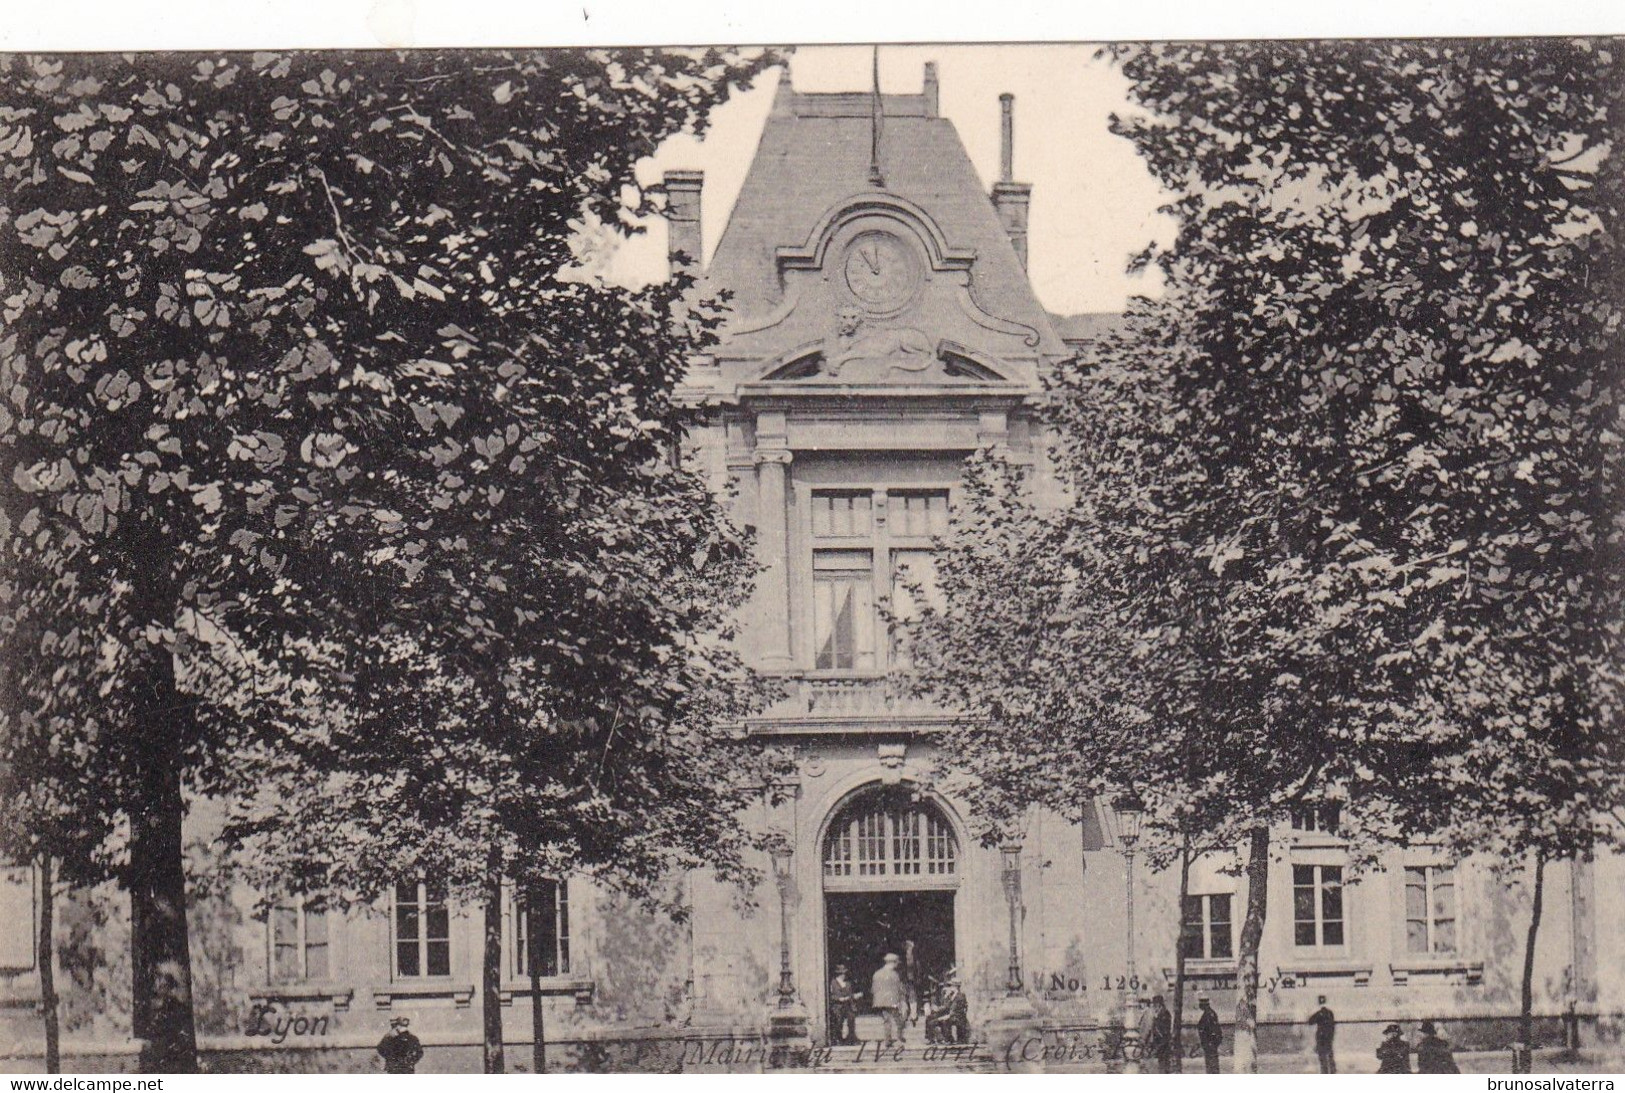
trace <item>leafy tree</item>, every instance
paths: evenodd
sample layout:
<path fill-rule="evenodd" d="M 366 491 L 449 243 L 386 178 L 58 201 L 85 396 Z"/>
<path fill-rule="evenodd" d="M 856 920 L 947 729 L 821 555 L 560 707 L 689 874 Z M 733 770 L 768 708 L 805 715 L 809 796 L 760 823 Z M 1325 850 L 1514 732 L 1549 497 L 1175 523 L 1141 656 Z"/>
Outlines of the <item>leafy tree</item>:
<path fill-rule="evenodd" d="M 1071 787 L 1024 788 L 1020 776 L 1097 772 L 1101 782 L 1158 788 L 1211 823 L 1248 828 L 1249 900 L 1241 937 L 1237 1067 L 1250 1067 L 1270 822 L 1299 799 L 1340 795 L 1363 828 L 1421 838 L 1494 828 L 1509 849 L 1553 856 L 1585 852 L 1608 835 L 1598 813 L 1618 807 L 1621 554 L 1621 76 L 1615 42 L 1136 44 L 1112 49 L 1137 111 L 1114 122 L 1170 192 L 1176 239 L 1140 257 L 1162 267 L 1169 290 L 1054 378 L 1055 461 L 1064 495 L 1046 505 L 1002 470 L 979 468 L 944 565 L 949 612 L 926 626 L 928 681 L 967 710 L 964 754 L 996 793 L 1064 801 Z M 1052 764 L 1056 750 L 1104 763 Z"/>
<path fill-rule="evenodd" d="M 32 855 L 60 830 L 72 844 L 54 848 L 66 878 L 116 878 L 131 894 L 135 1031 L 146 1071 L 196 1068 L 180 832 L 189 797 L 230 791 L 244 752 L 298 749 L 288 710 L 368 665 L 366 650 L 343 640 L 393 618 L 442 656 L 467 652 L 471 636 L 497 632 L 490 604 L 526 612 L 522 624 L 609 607 L 528 582 L 522 551 L 493 549 L 477 536 L 515 532 L 503 502 L 526 514 L 607 464 L 618 474 L 670 440 L 669 421 L 640 402 L 672 368 L 673 329 L 654 360 L 638 358 L 647 341 L 605 348 L 613 333 L 656 313 L 672 291 L 639 298 L 554 281 L 570 257 L 570 220 L 585 213 L 614 220 L 636 161 L 672 132 L 697 129 L 729 83 L 751 77 L 766 55 L 626 50 L 559 53 L 3 58 L 0 118 L 0 387 L 0 549 L 5 557 L 0 835 L 11 852 Z M 593 385 L 598 430 L 551 430 L 548 409 L 570 421 L 573 364 L 584 349 L 593 369 L 624 368 L 626 390 Z M 394 594 L 426 573 L 443 589 L 463 581 L 465 610 L 428 616 L 445 602 Z M 575 651 L 600 683 L 614 676 L 594 647 Z M 542 550 L 560 537 L 557 520 L 525 529 Z M 656 658 L 618 629 L 627 660 Z M 532 594 L 497 599 L 508 580 Z"/>

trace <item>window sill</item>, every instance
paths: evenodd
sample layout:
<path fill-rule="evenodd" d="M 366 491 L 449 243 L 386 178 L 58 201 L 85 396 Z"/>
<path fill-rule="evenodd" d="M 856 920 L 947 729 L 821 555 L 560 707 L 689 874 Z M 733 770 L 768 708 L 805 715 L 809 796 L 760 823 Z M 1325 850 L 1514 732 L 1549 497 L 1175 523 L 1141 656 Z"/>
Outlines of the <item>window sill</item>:
<path fill-rule="evenodd" d="M 540 993 L 545 997 L 571 995 L 578 1006 L 591 1005 L 596 985 L 591 979 L 568 976 L 541 977 L 539 984 Z M 499 986 L 499 997 L 502 1005 L 511 1005 L 515 997 L 524 998 L 531 996 L 530 982 L 524 979 L 503 980 Z"/>
<path fill-rule="evenodd" d="M 297 1001 L 308 1002 L 330 1002 L 336 1013 L 348 1010 L 354 997 L 354 989 L 329 981 L 308 981 L 273 984 L 248 991 L 248 996 L 252 1001 L 277 1002 Z"/>
<path fill-rule="evenodd" d="M 1329 954 L 1325 956 L 1301 954 L 1290 962 L 1279 965 L 1277 971 L 1282 977 L 1291 976 L 1302 981 L 1321 978 L 1350 978 L 1355 986 L 1369 986 L 1373 970 L 1372 962 L 1351 960 L 1338 954 Z"/>
<path fill-rule="evenodd" d="M 1471 961 L 1455 956 L 1438 956 L 1426 957 L 1419 956 L 1390 963 L 1390 974 L 1395 985 L 1408 985 L 1413 976 L 1442 979 L 1454 976 L 1461 976 L 1467 984 L 1476 984 L 1482 981 L 1484 965 L 1482 961 Z"/>
<path fill-rule="evenodd" d="M 475 989 L 472 985 L 456 983 L 447 977 L 439 979 L 401 980 L 373 988 L 373 999 L 377 1009 L 389 1009 L 395 1000 L 421 999 L 450 999 L 459 1008 L 468 1008 L 471 1004 Z"/>

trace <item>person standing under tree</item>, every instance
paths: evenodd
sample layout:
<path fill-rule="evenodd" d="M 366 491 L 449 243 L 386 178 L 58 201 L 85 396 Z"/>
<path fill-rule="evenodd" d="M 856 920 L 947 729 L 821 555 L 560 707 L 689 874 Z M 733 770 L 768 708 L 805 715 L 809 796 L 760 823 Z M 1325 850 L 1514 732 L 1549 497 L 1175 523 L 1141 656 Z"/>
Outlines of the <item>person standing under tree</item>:
<path fill-rule="evenodd" d="M 1213 1009 L 1208 995 L 1200 995 L 1198 999 L 1200 1010 L 1200 1015 L 1196 1026 L 1198 1039 L 1204 1058 L 1206 1072 L 1212 1074 L 1220 1073 L 1219 1057 L 1223 1036 L 1219 1018 Z"/>
<path fill-rule="evenodd" d="M 383 1059 L 385 1074 L 414 1074 L 416 1065 L 424 1055 L 422 1044 L 415 1035 L 408 1031 L 409 1019 L 398 1015 L 390 1020 L 391 1031 L 377 1044 L 376 1052 Z"/>
<path fill-rule="evenodd" d="M 872 1004 L 882 1017 L 884 1046 L 904 1043 L 904 1036 L 901 1009 L 904 1003 L 903 983 L 898 970 L 900 959 L 895 953 L 886 953 L 882 968 L 876 971 L 872 977 L 871 992 Z"/>
<path fill-rule="evenodd" d="M 1307 1022 L 1315 1026 L 1315 1048 L 1321 1073 L 1333 1074 L 1337 1072 L 1333 1046 L 1336 1024 L 1335 1014 L 1327 1007 L 1327 997 L 1322 995 L 1318 997 L 1319 1008 L 1309 1017 Z"/>

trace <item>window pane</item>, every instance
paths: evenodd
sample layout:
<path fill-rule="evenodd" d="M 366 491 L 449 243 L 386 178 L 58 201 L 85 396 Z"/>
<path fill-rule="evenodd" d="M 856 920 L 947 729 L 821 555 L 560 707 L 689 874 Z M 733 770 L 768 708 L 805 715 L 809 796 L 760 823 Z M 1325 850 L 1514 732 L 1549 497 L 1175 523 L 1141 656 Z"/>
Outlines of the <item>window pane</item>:
<path fill-rule="evenodd" d="M 431 940 L 438 941 L 447 939 L 449 935 L 449 917 L 447 909 L 444 904 L 430 905 L 426 917 L 426 937 Z"/>
<path fill-rule="evenodd" d="M 279 946 L 296 944 L 298 940 L 298 911 L 290 906 L 276 906 L 272 912 L 272 923 L 273 943 Z"/>
<path fill-rule="evenodd" d="M 1450 953 L 1456 951 L 1455 928 L 1455 923 L 1453 919 L 1445 919 L 1435 922 L 1433 930 L 1433 952 Z"/>
<path fill-rule="evenodd" d="M 397 974 L 402 977 L 414 977 L 421 974 L 419 959 L 418 943 L 414 941 L 401 941 L 396 944 Z"/>
<path fill-rule="evenodd" d="M 1214 921 L 1210 928 L 1210 949 L 1208 955 L 1216 959 L 1228 959 L 1234 956 L 1230 922 L 1226 921 L 1222 922 Z"/>
<path fill-rule="evenodd" d="M 1306 921 L 1313 922 L 1315 918 L 1314 901 L 1314 889 L 1310 887 L 1295 887 L 1294 892 L 1294 920 L 1299 921 Z"/>
<path fill-rule="evenodd" d="M 1293 865 L 1293 882 L 1295 886 L 1306 886 L 1313 885 L 1315 881 L 1313 866 L 1299 865 Z"/>
<path fill-rule="evenodd" d="M 1407 936 L 1407 951 L 1411 953 L 1425 953 L 1429 951 L 1426 923 L 1420 920 L 1408 919 L 1406 924 Z"/>
<path fill-rule="evenodd" d="M 449 941 L 431 941 L 426 943 L 427 954 L 428 976 L 442 976 L 450 974 L 449 959 Z"/>
<path fill-rule="evenodd" d="M 1406 868 L 1405 912 L 1407 919 L 1423 919 L 1426 911 L 1426 874 L 1422 868 Z"/>
<path fill-rule="evenodd" d="M 416 904 L 398 904 L 396 910 L 396 936 L 399 941 L 414 941 L 420 936 L 419 925 L 419 914 Z"/>
<path fill-rule="evenodd" d="M 313 980 L 325 980 L 329 978 L 328 954 L 328 944 L 324 941 L 316 944 L 307 944 L 305 952 L 305 978 Z"/>
<path fill-rule="evenodd" d="M 1315 924 L 1311 921 L 1307 922 L 1300 921 L 1295 924 L 1295 944 L 1299 946 L 1312 946 L 1316 944 Z"/>
<path fill-rule="evenodd" d="M 1327 921 L 1323 926 L 1323 944 L 1327 946 L 1340 946 L 1344 944 L 1344 929 L 1342 921 Z"/>
<path fill-rule="evenodd" d="M 1211 920 L 1216 923 L 1221 921 L 1227 925 L 1232 921 L 1231 910 L 1231 894 L 1219 894 L 1208 897 L 1211 908 L 1210 915 Z"/>
<path fill-rule="evenodd" d="M 1448 869 L 1435 871 L 1432 889 L 1432 913 L 1435 918 L 1454 918 L 1454 887 L 1451 880 L 1452 874 Z"/>
<path fill-rule="evenodd" d="M 304 914 L 305 924 L 305 937 L 307 945 L 312 944 L 325 944 L 328 938 L 326 912 L 305 910 Z"/>
<path fill-rule="evenodd" d="M 1322 918 L 1329 921 L 1341 921 L 1343 917 L 1342 889 L 1340 884 L 1328 878 L 1323 884 L 1321 891 Z"/>

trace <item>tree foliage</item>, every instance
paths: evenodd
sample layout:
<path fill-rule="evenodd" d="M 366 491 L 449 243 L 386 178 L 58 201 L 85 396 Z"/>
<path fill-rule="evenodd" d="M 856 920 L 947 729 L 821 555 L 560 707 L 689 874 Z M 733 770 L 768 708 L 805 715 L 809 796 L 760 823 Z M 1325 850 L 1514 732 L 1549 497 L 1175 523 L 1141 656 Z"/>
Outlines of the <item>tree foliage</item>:
<path fill-rule="evenodd" d="M 1055 491 L 992 452 L 979 457 L 942 566 L 949 609 L 921 624 L 915 658 L 926 685 L 966 711 L 953 747 L 1007 812 L 1031 800 L 1075 812 L 1078 786 L 1137 786 L 1150 795 L 1163 831 L 1264 829 L 1305 794 L 1346 798 L 1345 814 L 1370 831 L 1556 854 L 1584 853 L 1612 831 L 1598 816 L 1619 806 L 1621 592 L 1625 590 L 1622 432 L 1622 86 L 1617 42 L 1155 44 L 1113 47 L 1135 110 L 1114 122 L 1170 193 L 1176 238 L 1136 259 L 1162 268 L 1168 287 L 1162 300 L 1135 302 L 1121 324 L 1051 378 Z"/>
<path fill-rule="evenodd" d="M 679 284 L 630 293 L 559 280 L 576 217 L 620 215 L 637 162 L 673 132 L 702 129 L 709 106 L 771 59 L 766 53 L 625 50 L 546 53 L 7 58 L 0 62 L 0 387 L 0 548 L 4 553 L 2 837 L 13 854 L 54 847 L 71 880 L 120 879 L 138 901 L 136 976 L 181 999 L 186 958 L 178 833 L 183 796 L 233 790 L 246 754 L 412 767 L 424 757 L 407 750 L 368 754 L 361 738 L 299 716 L 389 672 L 406 633 L 430 666 L 505 680 L 522 663 L 557 751 L 612 754 L 575 788 L 574 817 L 626 835 L 631 825 L 598 795 L 612 785 L 617 808 L 699 748 L 683 705 L 640 736 L 626 727 L 728 659 L 698 648 L 747 570 L 744 548 L 693 473 L 669 461 L 684 426 L 669 397 L 690 348 L 708 338 L 715 312 L 679 306 Z M 189 1066 L 187 1043 L 176 1040 L 144 1063 Z M 139 951 L 157 944 L 169 965 L 145 970 Z M 553 766 L 556 777 L 591 765 L 581 756 Z M 687 580 L 694 596 L 648 595 Z"/>

